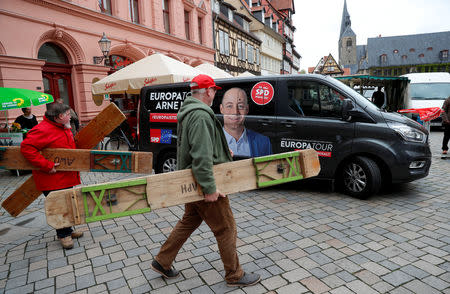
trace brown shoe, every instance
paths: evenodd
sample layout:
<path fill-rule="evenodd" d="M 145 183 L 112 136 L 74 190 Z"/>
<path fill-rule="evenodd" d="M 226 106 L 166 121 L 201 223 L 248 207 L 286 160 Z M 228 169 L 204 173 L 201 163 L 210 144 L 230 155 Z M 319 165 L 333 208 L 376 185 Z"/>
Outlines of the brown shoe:
<path fill-rule="evenodd" d="M 74 244 L 71 236 L 66 236 L 68 237 L 61 238 L 59 239 L 63 248 L 66 249 L 72 249 Z"/>
<path fill-rule="evenodd" d="M 71 233 L 71 237 L 77 239 L 75 238 L 79 238 L 82 237 L 84 233 L 81 231 L 74 231 Z"/>

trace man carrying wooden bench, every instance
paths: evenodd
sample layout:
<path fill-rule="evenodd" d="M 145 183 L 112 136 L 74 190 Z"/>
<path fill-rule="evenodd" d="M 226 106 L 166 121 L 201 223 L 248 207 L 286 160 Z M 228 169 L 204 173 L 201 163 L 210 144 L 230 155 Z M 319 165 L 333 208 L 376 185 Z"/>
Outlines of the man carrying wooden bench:
<path fill-rule="evenodd" d="M 213 165 L 233 161 L 221 124 L 212 111 L 211 106 L 217 90 L 222 88 L 217 86 L 212 78 L 206 75 L 198 75 L 191 82 L 192 97 L 186 98 L 178 114 L 177 145 L 177 165 L 178 170 L 191 168 L 194 178 L 201 187 L 204 195 L 204 200 L 185 204 L 185 211 L 183 217 L 177 224 L 155 258 L 152 263 L 151 268 L 166 278 L 176 278 L 180 273 L 171 266 L 178 252 L 189 237 L 204 221 L 210 227 L 216 239 L 225 271 L 225 279 L 228 286 L 247 286 L 256 284 L 261 278 L 258 274 L 244 272 L 240 265 L 236 250 L 237 232 L 236 225 L 229 202 L 228 197 L 217 190 L 213 172 Z"/>
<path fill-rule="evenodd" d="M 62 148 L 75 149 L 76 147 L 71 129 L 70 122 L 71 115 L 69 106 L 59 103 L 54 103 L 49 105 L 42 122 L 28 132 L 26 137 L 21 144 L 21 151 L 24 157 L 33 165 L 39 168 L 39 170 L 33 170 L 32 173 L 35 180 L 36 188 L 46 196 L 52 191 L 70 188 L 80 184 L 80 175 L 78 171 L 56 171 L 55 167 L 60 163 L 55 163 L 46 159 L 40 152 L 45 148 Z M 72 238 L 78 238 L 82 236 L 84 232 L 75 231 L 70 227 L 55 230 L 64 249 L 69 249 L 73 248 L 73 242 Z"/>

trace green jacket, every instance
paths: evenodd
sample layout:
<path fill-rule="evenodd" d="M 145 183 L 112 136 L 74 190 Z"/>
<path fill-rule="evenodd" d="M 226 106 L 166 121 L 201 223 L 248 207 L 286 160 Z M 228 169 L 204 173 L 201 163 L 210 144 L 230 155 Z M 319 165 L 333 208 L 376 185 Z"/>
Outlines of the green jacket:
<path fill-rule="evenodd" d="M 195 178 L 205 194 L 210 194 L 216 192 L 216 186 L 213 174 L 213 165 L 231 161 L 232 159 L 220 121 L 215 116 L 211 108 L 201 101 L 192 97 L 187 97 L 179 111 L 177 117 L 178 122 L 177 133 L 177 168 L 178 170 L 191 168 Z"/>

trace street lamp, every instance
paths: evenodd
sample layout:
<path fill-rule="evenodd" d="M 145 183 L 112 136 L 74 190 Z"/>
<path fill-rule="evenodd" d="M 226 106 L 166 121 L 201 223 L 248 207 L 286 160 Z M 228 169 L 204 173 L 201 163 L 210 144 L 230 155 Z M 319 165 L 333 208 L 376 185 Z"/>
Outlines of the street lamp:
<path fill-rule="evenodd" d="M 106 36 L 104 32 L 102 37 L 98 42 L 100 48 L 102 52 L 103 56 L 94 56 L 93 60 L 94 64 L 100 64 L 104 59 L 105 61 L 104 65 L 108 67 L 110 63 L 109 61 L 109 57 L 108 55 L 110 51 L 111 42 Z"/>

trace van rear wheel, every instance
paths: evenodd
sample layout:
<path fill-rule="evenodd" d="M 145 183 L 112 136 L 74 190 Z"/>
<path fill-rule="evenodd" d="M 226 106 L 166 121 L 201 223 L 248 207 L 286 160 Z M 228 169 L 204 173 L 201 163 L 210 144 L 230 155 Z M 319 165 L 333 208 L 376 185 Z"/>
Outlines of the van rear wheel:
<path fill-rule="evenodd" d="M 157 173 L 165 173 L 169 172 L 176 171 L 177 160 L 176 159 L 176 153 L 174 152 L 169 152 L 165 154 L 164 155 L 159 162 L 157 169 Z"/>
<path fill-rule="evenodd" d="M 340 180 L 340 184 L 345 193 L 351 196 L 361 199 L 366 199 L 379 191 L 382 181 L 380 170 L 377 164 L 372 159 L 362 156 L 357 156 L 344 165 L 341 171 Z"/>

